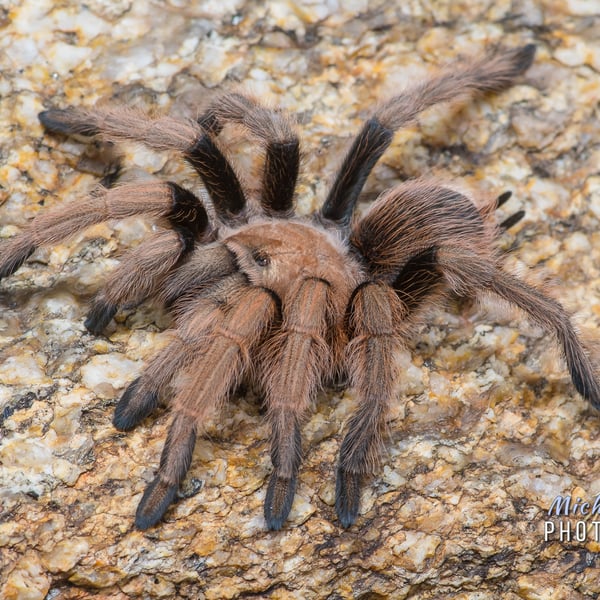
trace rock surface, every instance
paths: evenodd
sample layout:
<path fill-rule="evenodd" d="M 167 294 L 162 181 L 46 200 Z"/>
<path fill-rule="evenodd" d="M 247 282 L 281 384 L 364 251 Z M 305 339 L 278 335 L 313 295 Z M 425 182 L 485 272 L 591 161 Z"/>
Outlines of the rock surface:
<path fill-rule="evenodd" d="M 335 460 L 343 427 L 356 402 L 352 392 L 322 392 L 304 429 L 305 462 L 291 517 L 282 532 L 265 532 L 262 505 L 269 468 L 267 428 L 255 397 L 235 397 L 196 448 L 192 467 L 177 502 L 160 525 L 142 533 L 131 526 L 136 505 L 158 462 L 169 419 L 163 411 L 126 435 L 111 426 L 113 408 L 123 388 L 165 341 L 166 315 L 149 305 L 119 316 L 106 337 L 94 337 L 83 330 L 87 301 L 122 253 L 142 240 L 151 224 L 135 220 L 95 226 L 66 244 L 38 250 L 17 273 L 0 284 L 0 597 L 10 600 L 113 598 L 262 598 L 561 599 L 596 598 L 600 592 L 600 544 L 589 516 L 586 540 L 543 539 L 548 508 L 558 494 L 593 501 L 600 492 L 600 416 L 574 391 L 553 340 L 520 316 L 495 305 L 440 307 L 400 359 L 404 371 L 380 470 L 365 489 L 359 521 L 347 531 L 340 528 L 333 509 Z M 47 107 L 119 102 L 176 115 L 192 115 L 217 92 L 241 85 L 296 114 L 305 146 L 298 200 L 306 213 L 322 200 L 352 136 L 374 103 L 459 55 L 481 53 L 486 46 L 538 44 L 536 62 L 517 87 L 466 107 L 441 107 L 425 113 L 414 128 L 400 132 L 367 184 L 371 195 L 405 178 L 436 172 L 462 181 L 476 195 L 514 191 L 502 215 L 524 208 L 527 217 L 503 237 L 508 268 L 544 285 L 572 311 L 581 330 L 600 341 L 600 17 L 594 0 L 350 2 L 179 2 L 5 0 L 0 10 L 0 226 L 0 238 L 15 235 L 41 210 L 86 195 L 98 180 L 99 161 L 81 142 L 45 135 L 36 114 Z M 122 149 L 130 177 L 147 172 L 198 188 L 198 182 L 174 155 L 156 155 L 133 145 Z M 242 169 L 253 168 L 251 152 L 239 158 Z"/>

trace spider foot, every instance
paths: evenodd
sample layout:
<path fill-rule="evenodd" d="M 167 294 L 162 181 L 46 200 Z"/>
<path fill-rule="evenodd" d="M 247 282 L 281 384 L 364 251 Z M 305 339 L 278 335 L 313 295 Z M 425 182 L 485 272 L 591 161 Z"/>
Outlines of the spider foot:
<path fill-rule="evenodd" d="M 512 51 L 515 59 L 515 71 L 517 74 L 522 73 L 528 69 L 531 65 L 535 56 L 536 50 L 536 44 L 528 44 L 524 46 L 516 49 Z"/>
<path fill-rule="evenodd" d="M 584 364 L 573 362 L 569 368 L 573 383 L 578 392 L 593 405 L 595 409 L 600 410 L 600 386 L 596 379 L 594 370 L 588 360 L 583 360 Z"/>
<path fill-rule="evenodd" d="M 511 190 L 507 190 L 498 196 L 496 200 L 496 208 L 500 207 L 508 201 L 512 196 L 512 192 Z"/>
<path fill-rule="evenodd" d="M 145 530 L 158 523 L 176 496 L 178 486 L 164 481 L 158 475 L 146 489 L 136 511 L 135 526 L 141 530 Z"/>
<path fill-rule="evenodd" d="M 26 242 L 20 245 L 7 243 L 0 246 L 0 250 L 4 256 L 0 260 L 0 280 L 14 273 L 35 250 L 35 245 Z"/>
<path fill-rule="evenodd" d="M 264 507 L 264 514 L 268 529 L 273 530 L 280 530 L 288 516 L 294 499 L 297 480 L 295 476 L 292 478 L 285 478 L 272 474 L 269 483 L 266 495 Z"/>
<path fill-rule="evenodd" d="M 95 335 L 101 334 L 109 323 L 116 313 L 118 308 L 116 305 L 111 304 L 101 301 L 94 301 L 92 305 L 91 309 L 86 318 L 84 325 L 89 332 Z"/>
<path fill-rule="evenodd" d="M 158 403 L 158 394 L 152 391 L 144 393 L 138 398 L 138 391 L 141 378 L 137 377 L 127 388 L 123 394 L 116 407 L 113 419 L 113 424 L 116 429 L 120 431 L 128 431 L 132 429 L 147 416 L 148 416 Z"/>
<path fill-rule="evenodd" d="M 85 119 L 82 113 L 73 109 L 50 109 L 37 114 L 42 125 L 49 131 L 65 135 L 74 135 L 93 136 L 99 133 L 97 126 L 89 122 L 89 118 Z"/>
<path fill-rule="evenodd" d="M 336 500 L 335 502 L 336 512 L 343 528 L 349 528 L 357 519 L 360 503 L 361 482 L 362 478 L 360 474 L 338 469 L 336 484 Z"/>
<path fill-rule="evenodd" d="M 504 230 L 508 230 L 519 222 L 523 218 L 525 214 L 525 210 L 520 210 L 510 216 L 500 223 L 499 227 Z"/>

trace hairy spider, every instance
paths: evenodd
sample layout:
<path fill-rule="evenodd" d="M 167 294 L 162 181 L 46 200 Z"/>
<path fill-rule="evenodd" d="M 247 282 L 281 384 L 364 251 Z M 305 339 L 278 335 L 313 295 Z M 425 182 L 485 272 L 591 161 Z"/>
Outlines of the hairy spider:
<path fill-rule="evenodd" d="M 268 528 L 280 529 L 291 509 L 301 460 L 301 425 L 318 385 L 338 374 L 347 372 L 360 400 L 342 442 L 337 470 L 336 511 L 344 528 L 357 519 L 362 478 L 376 467 L 386 416 L 398 376 L 394 360 L 424 309 L 450 292 L 467 298 L 490 293 L 516 306 L 558 340 L 577 391 L 600 408 L 600 387 L 594 369 L 566 311 L 558 302 L 503 270 L 495 241 L 499 232 L 523 216 L 519 213 L 497 226 L 492 212 L 507 199 L 507 193 L 481 206 L 442 183 L 421 179 L 405 182 L 383 193 L 362 218 L 352 220 L 354 208 L 367 176 L 391 142 L 395 131 L 413 122 L 421 111 L 435 104 L 506 89 L 531 65 L 536 47 L 529 45 L 518 49 L 496 50 L 481 58 L 450 65 L 446 70 L 381 104 L 367 120 L 353 142 L 325 202 L 315 214 L 304 217 L 294 215 L 294 191 L 299 168 L 299 141 L 285 114 L 266 108 L 244 94 L 230 93 L 218 98 L 196 122 L 163 117 L 151 118 L 125 108 L 53 109 L 40 113 L 41 123 L 52 133 L 99 135 L 109 141 L 135 140 L 157 150 L 179 150 L 198 173 L 213 205 L 210 213 L 196 195 L 172 182 L 127 183 L 94 191 L 86 200 L 60 206 L 36 217 L 28 228 L 0 247 L 0 278 L 12 274 L 37 247 L 58 242 L 93 224 L 143 213 L 156 218 L 162 227 L 128 254 L 94 299 L 85 324 L 90 333 L 101 333 L 120 307 L 135 305 L 150 297 L 158 298 L 174 312 L 174 341 L 157 354 L 123 394 L 115 409 L 114 426 L 128 431 L 149 415 L 169 388 L 172 420 L 157 474 L 144 493 L 137 510 L 135 525 L 143 530 L 158 522 L 174 499 L 190 465 L 195 441 L 205 422 L 244 376 L 253 376 L 263 393 L 272 430 L 271 455 L 273 466 L 263 510 Z M 226 123 L 239 124 L 264 147 L 264 165 L 260 200 L 253 203 L 216 141 Z"/>

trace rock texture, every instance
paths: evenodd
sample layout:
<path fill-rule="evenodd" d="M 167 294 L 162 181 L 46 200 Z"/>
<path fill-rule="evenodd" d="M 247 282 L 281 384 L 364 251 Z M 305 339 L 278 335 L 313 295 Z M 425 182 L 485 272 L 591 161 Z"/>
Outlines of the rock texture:
<path fill-rule="evenodd" d="M 586 540 L 543 539 L 548 508 L 559 493 L 592 501 L 599 494 L 600 418 L 574 391 L 552 339 L 518 315 L 495 305 L 441 307 L 402 357 L 403 373 L 382 466 L 365 490 L 359 522 L 342 531 L 333 513 L 334 469 L 341 432 L 355 401 L 351 392 L 322 392 L 304 431 L 305 462 L 291 517 L 283 532 L 265 532 L 262 505 L 270 463 L 260 403 L 252 397 L 235 397 L 198 447 L 179 501 L 167 514 L 164 523 L 142 534 L 131 527 L 137 501 L 157 466 L 168 419 L 163 411 L 129 434 L 116 433 L 110 421 L 118 394 L 165 341 L 166 315 L 150 305 L 120 316 L 105 338 L 90 336 L 82 326 L 87 301 L 122 252 L 142 240 L 151 224 L 136 220 L 93 227 L 72 241 L 36 252 L 18 273 L 0 284 L 0 597 L 10 600 L 114 598 L 260 598 L 563 599 L 596 598 L 600 592 L 600 547 L 590 522 Z M 590 339 L 600 340 L 600 12 L 594 0 L 407 1 L 183 2 L 4 0 L 0 13 L 0 215 L 0 237 L 11 237 L 41 210 L 90 192 L 102 171 L 100 158 L 79 142 L 45 135 L 36 117 L 44 107 L 119 102 L 176 115 L 191 115 L 216 92 L 241 85 L 296 114 L 305 150 L 298 200 L 305 212 L 321 200 L 352 136 L 374 103 L 461 54 L 481 53 L 488 45 L 538 44 L 537 60 L 519 86 L 466 107 L 443 107 L 424 114 L 416 127 L 400 132 L 368 183 L 369 196 L 407 177 L 436 172 L 461 180 L 475 195 L 513 191 L 504 215 L 525 208 L 526 218 L 503 237 L 510 269 L 548 287 L 571 311 Z M 122 148 L 128 177 L 152 174 L 199 186 L 175 155 L 156 155 L 133 145 Z M 252 153 L 239 143 L 241 168 L 252 170 Z"/>

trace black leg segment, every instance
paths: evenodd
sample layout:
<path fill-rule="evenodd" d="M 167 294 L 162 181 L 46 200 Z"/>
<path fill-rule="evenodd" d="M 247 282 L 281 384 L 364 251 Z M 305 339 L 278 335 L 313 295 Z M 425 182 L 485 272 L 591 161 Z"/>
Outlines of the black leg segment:
<path fill-rule="evenodd" d="M 512 196 L 512 191 L 508 190 L 498 196 L 496 200 L 496 208 L 498 208 L 505 204 Z"/>
<path fill-rule="evenodd" d="M 522 220 L 525 214 L 525 210 L 520 210 L 518 211 L 501 222 L 499 226 L 502 229 L 507 230 L 515 225 Z"/>
<path fill-rule="evenodd" d="M 200 176 L 213 202 L 216 211 L 220 218 L 226 220 L 240 214 L 246 206 L 246 200 L 240 183 L 231 165 L 208 134 L 202 135 L 191 148 L 185 152 L 185 158 L 194 168 Z"/>
<path fill-rule="evenodd" d="M 273 436 L 271 454 L 274 470 L 269 481 L 264 506 L 264 514 L 267 526 L 271 530 L 279 530 L 283 525 L 292 507 L 297 483 L 297 476 L 302 458 L 300 425 L 296 421 L 291 439 L 285 439 L 275 430 Z"/>
<path fill-rule="evenodd" d="M 299 162 L 300 156 L 298 139 L 290 141 L 280 142 L 271 142 L 267 145 L 263 181 L 263 192 L 261 203 L 266 213 L 270 215 L 285 214 L 289 213 L 293 207 L 293 199 L 299 168 Z"/>
<path fill-rule="evenodd" d="M 187 415 L 180 414 L 174 417 L 161 457 L 158 474 L 146 489 L 136 511 L 135 525 L 139 530 L 144 530 L 156 524 L 163 516 L 170 504 L 174 501 L 180 484 L 189 469 L 196 440 L 196 429 L 194 421 Z"/>
<path fill-rule="evenodd" d="M 84 325 L 89 332 L 95 335 L 100 335 L 118 311 L 118 306 L 106 302 L 100 299 L 93 300 L 92 306 L 84 322 Z"/>
<path fill-rule="evenodd" d="M 363 476 L 359 473 L 348 471 L 338 467 L 336 481 L 336 485 L 335 508 L 342 527 L 347 528 L 351 526 L 356 520 L 358 516 L 360 505 L 360 497 L 362 486 L 362 480 Z"/>
<path fill-rule="evenodd" d="M 349 224 L 357 200 L 368 176 L 379 159 L 391 143 L 394 131 L 382 125 L 376 117 L 372 117 L 364 125 L 361 131 L 356 138 L 344 160 L 333 186 L 321 210 L 322 217 L 344 226 Z"/>
<path fill-rule="evenodd" d="M 393 281 L 392 286 L 408 310 L 410 314 L 419 309 L 436 287 L 442 284 L 443 280 L 443 276 L 437 266 L 436 255 L 436 247 L 430 247 L 409 259 Z"/>
<path fill-rule="evenodd" d="M 168 182 L 169 187 L 171 188 L 173 201 L 171 211 L 165 216 L 173 228 L 181 234 L 184 242 L 184 252 L 188 252 L 193 249 L 194 243 L 210 230 L 210 224 L 208 214 L 201 200 L 191 192 L 172 182 Z"/>
<path fill-rule="evenodd" d="M 2 245 L 0 245 L 0 280 L 11 275 L 18 270 L 29 256 L 35 251 L 36 247 L 33 243 L 23 243 L 22 246 L 12 253 L 9 259 L 4 259 L 2 256 Z M 8 246 L 8 241 L 4 243 Z"/>
<path fill-rule="evenodd" d="M 39 113 L 38 118 L 45 129 L 51 132 L 66 135 L 73 135 L 94 136 L 100 133 L 99 129 L 93 124 L 88 122 L 84 122 L 77 118 L 77 111 L 71 108 L 65 109 L 50 109 Z"/>
<path fill-rule="evenodd" d="M 139 394 L 139 390 L 141 378 L 139 376 L 129 385 L 123 394 L 116 407 L 113 419 L 113 424 L 118 431 L 128 431 L 132 429 L 152 412 L 158 405 L 158 393 L 155 391 L 150 391 Z"/>

